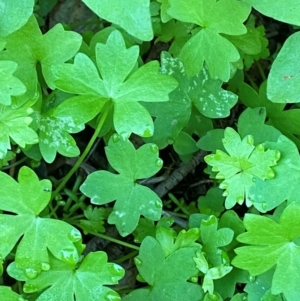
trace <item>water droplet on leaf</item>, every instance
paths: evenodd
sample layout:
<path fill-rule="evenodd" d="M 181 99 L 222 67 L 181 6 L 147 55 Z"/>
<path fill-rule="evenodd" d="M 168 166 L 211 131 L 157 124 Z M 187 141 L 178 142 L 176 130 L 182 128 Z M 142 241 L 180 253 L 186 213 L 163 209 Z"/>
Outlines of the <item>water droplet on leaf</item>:
<path fill-rule="evenodd" d="M 134 260 L 134 261 L 137 266 L 141 266 L 142 265 L 142 261 L 139 257 L 135 257 Z"/>
<path fill-rule="evenodd" d="M 209 294 L 208 296 L 210 300 L 215 301 L 219 300 L 219 296 L 215 294 Z"/>
<path fill-rule="evenodd" d="M 73 249 L 62 249 L 61 252 L 61 260 L 68 263 L 72 264 L 76 264 L 76 259 L 75 261 Z"/>
<path fill-rule="evenodd" d="M 156 162 L 155 165 L 158 167 L 162 167 L 163 165 L 163 160 L 159 158 Z"/>
<path fill-rule="evenodd" d="M 142 135 L 142 137 L 150 137 L 154 134 L 153 133 L 152 127 L 148 126 L 150 127 L 146 128 Z"/>
<path fill-rule="evenodd" d="M 35 111 L 31 108 L 27 108 L 26 111 L 27 114 L 31 114 Z"/>
<path fill-rule="evenodd" d="M 46 271 L 50 270 L 50 264 L 45 262 L 44 261 L 41 265 L 41 269 L 44 271 Z"/>
<path fill-rule="evenodd" d="M 190 280 L 191 282 L 196 283 L 198 282 L 198 277 L 194 276 L 195 277 L 191 277 Z"/>
<path fill-rule="evenodd" d="M 125 274 L 124 269 L 120 266 L 116 264 L 110 264 L 109 266 L 109 270 L 111 274 L 111 275 L 116 276 L 120 278 L 122 278 L 124 275 Z"/>
<path fill-rule="evenodd" d="M 249 281 L 249 282 L 253 283 L 255 280 L 256 279 L 255 276 L 249 275 L 248 279 Z"/>
<path fill-rule="evenodd" d="M 25 272 L 25 274 L 29 279 L 33 279 L 37 277 L 38 273 L 38 271 L 33 268 L 26 268 L 24 272 Z"/>
<path fill-rule="evenodd" d="M 247 137 L 246 135 L 246 139 L 248 143 L 248 144 L 253 145 L 254 141 L 254 140 L 252 135 L 248 135 Z"/>
<path fill-rule="evenodd" d="M 32 122 L 32 118 L 30 117 L 26 117 L 24 118 L 24 122 L 27 126 L 28 125 Z"/>
<path fill-rule="evenodd" d="M 24 292 L 27 293 L 32 293 L 38 291 L 38 286 L 33 284 L 25 283 L 23 287 Z"/>
<path fill-rule="evenodd" d="M 162 202 L 160 200 L 156 200 L 155 203 L 155 207 L 159 209 L 163 207 Z"/>
<path fill-rule="evenodd" d="M 267 208 L 267 204 L 264 200 L 261 204 L 262 209 L 264 212 Z"/>
<path fill-rule="evenodd" d="M 271 168 L 267 173 L 267 179 L 273 179 L 275 176 L 275 174 L 273 170 Z"/>
<path fill-rule="evenodd" d="M 73 228 L 69 234 L 68 233 L 68 237 L 72 242 L 76 242 L 81 240 L 81 234 L 78 230 L 74 228 L 74 230 Z"/>
<path fill-rule="evenodd" d="M 120 136 L 118 134 L 114 134 L 112 137 L 113 142 L 117 143 L 120 139 Z"/>
<path fill-rule="evenodd" d="M 158 154 L 158 146 L 154 144 L 152 144 L 150 148 L 152 152 L 156 154 L 157 152 Z"/>
<path fill-rule="evenodd" d="M 106 293 L 104 297 L 105 300 L 108 301 L 117 301 L 121 300 L 121 297 L 114 291 L 110 291 Z"/>
<path fill-rule="evenodd" d="M 276 150 L 275 153 L 275 158 L 277 162 L 279 160 L 281 156 L 280 151 Z"/>
<path fill-rule="evenodd" d="M 264 146 L 262 144 L 258 144 L 260 145 L 257 145 L 257 149 L 260 151 L 264 151 Z"/>

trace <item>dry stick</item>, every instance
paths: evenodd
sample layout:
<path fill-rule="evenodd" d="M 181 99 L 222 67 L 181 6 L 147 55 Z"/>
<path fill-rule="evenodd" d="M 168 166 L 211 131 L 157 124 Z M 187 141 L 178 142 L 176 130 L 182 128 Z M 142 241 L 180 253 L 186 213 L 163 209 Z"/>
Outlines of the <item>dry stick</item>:
<path fill-rule="evenodd" d="M 196 167 L 203 159 L 206 154 L 206 152 L 202 151 L 198 151 L 193 157 L 189 163 L 182 163 L 180 167 L 173 172 L 167 179 L 153 189 L 160 198 L 164 197 L 167 193 L 177 185 L 181 181 L 192 171 L 196 168 Z M 172 212 L 167 211 L 163 210 L 163 215 L 174 218 L 174 222 L 180 226 L 184 228 L 188 227 L 187 226 L 187 221 L 177 217 L 172 214 Z"/>

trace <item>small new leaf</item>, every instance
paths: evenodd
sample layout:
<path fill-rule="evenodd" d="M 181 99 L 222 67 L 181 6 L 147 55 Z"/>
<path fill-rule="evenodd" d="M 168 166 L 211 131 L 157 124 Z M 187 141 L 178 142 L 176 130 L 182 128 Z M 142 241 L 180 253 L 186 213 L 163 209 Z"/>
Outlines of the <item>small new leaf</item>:
<path fill-rule="evenodd" d="M 212 166 L 212 171 L 217 172 L 216 178 L 223 180 L 220 186 L 221 189 L 225 189 L 224 196 L 226 196 L 225 207 L 228 209 L 232 208 L 236 203 L 242 204 L 246 197 L 246 205 L 249 206 L 253 204 L 249 199 L 249 191 L 251 187 L 256 182 L 256 177 L 263 180 L 275 178 L 275 174 L 271 166 L 276 165 L 280 157 L 280 152 L 275 150 L 265 150 L 264 146 L 260 144 L 255 147 L 254 144 L 253 138 L 250 134 L 242 140 L 238 133 L 233 128 L 226 128 L 224 134 L 224 138 L 222 141 L 227 153 L 220 150 L 216 150 L 216 154 L 212 154 L 205 157 L 206 163 Z"/>
<path fill-rule="evenodd" d="M 300 250 L 299 246 L 300 230 L 299 219 L 300 209 L 300 205 L 294 202 L 287 207 L 283 212 L 278 223 L 271 219 L 265 216 L 261 216 L 254 214 L 245 214 L 244 223 L 247 232 L 239 235 L 237 239 L 244 244 L 249 244 L 252 246 L 246 246 L 235 249 L 237 256 L 233 259 L 232 264 L 240 268 L 248 270 L 252 276 L 260 275 L 269 270 L 276 265 L 276 269 L 273 278 L 271 291 L 273 295 L 283 293 L 287 300 L 300 300 L 300 292 L 298 288 L 300 278 L 298 272 L 300 268 Z"/>
<path fill-rule="evenodd" d="M 91 198 L 91 203 L 101 205 L 116 200 L 113 210 L 108 219 L 108 223 L 115 224 L 121 235 L 125 236 L 132 232 L 137 226 L 141 214 L 151 220 L 157 220 L 161 217 L 162 203 L 158 196 L 150 189 L 137 183 L 137 180 L 150 177 L 156 173 L 161 169 L 163 162 L 158 156 L 158 147 L 154 144 L 146 144 L 136 150 L 130 141 L 121 137 L 115 133 L 110 140 L 108 145 L 105 149 L 108 160 L 111 165 L 119 174 L 114 174 L 107 171 L 98 171 L 89 175 L 87 179 L 82 185 L 80 189 L 84 194 Z"/>

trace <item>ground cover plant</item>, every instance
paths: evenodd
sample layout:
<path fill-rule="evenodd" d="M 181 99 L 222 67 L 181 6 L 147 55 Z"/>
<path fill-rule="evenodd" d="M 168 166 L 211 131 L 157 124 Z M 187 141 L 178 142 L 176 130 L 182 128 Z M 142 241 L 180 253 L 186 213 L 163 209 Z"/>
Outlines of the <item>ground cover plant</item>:
<path fill-rule="evenodd" d="M 177 300 L 204 301 L 295 301 L 300 300 L 300 199 L 299 195 L 300 179 L 300 52 L 300 7 L 297 0 L 264 1 L 260 0 L 85 0 L 79 1 L 37 0 L 0 0 L 0 249 L 1 268 L 0 301 L 101 301 L 173 301 Z"/>

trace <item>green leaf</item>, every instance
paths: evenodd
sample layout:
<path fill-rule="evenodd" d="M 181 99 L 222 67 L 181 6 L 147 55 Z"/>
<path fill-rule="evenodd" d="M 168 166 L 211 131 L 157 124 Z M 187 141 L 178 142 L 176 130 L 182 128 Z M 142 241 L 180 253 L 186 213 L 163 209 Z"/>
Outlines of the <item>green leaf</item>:
<path fill-rule="evenodd" d="M 275 147 L 281 153 L 281 158 L 277 165 L 273 167 L 274 172 L 276 176 L 272 181 L 267 181 L 263 182 L 258 179 L 253 187 L 252 186 L 249 192 L 249 198 L 257 209 L 262 212 L 265 212 L 273 209 L 282 203 L 286 200 L 299 202 L 299 197 L 298 188 L 300 184 L 300 159 L 298 150 L 294 143 L 284 136 L 280 136 L 276 142 L 266 142 L 265 147 L 271 149 Z M 288 175 L 288 181 L 286 180 Z"/>
<path fill-rule="evenodd" d="M 217 172 L 216 179 L 224 179 L 220 186 L 221 189 L 225 189 L 224 196 L 226 196 L 225 207 L 228 209 L 232 208 L 236 203 L 242 204 L 246 197 L 246 205 L 249 206 L 253 204 L 249 200 L 249 191 L 251 187 L 255 182 L 257 177 L 263 180 L 269 180 L 274 178 L 275 174 L 271 167 L 272 166 L 276 165 L 280 157 L 280 153 L 279 151 L 268 149 L 266 152 L 264 147 L 261 143 L 255 147 L 253 144 L 253 138 L 250 134 L 242 140 L 238 134 L 231 128 L 225 128 L 223 143 L 227 153 L 217 149 L 216 154 L 212 154 L 205 157 L 205 161 L 210 165 L 213 166 L 212 171 Z"/>
<path fill-rule="evenodd" d="M 110 98 L 114 104 L 114 110 L 113 117 L 115 129 L 118 133 L 128 137 L 132 132 L 144 137 L 148 137 L 152 135 L 154 130 L 152 118 L 149 113 L 138 101 L 151 102 L 168 101 L 168 95 L 177 85 L 176 81 L 172 78 L 166 75 L 158 74 L 159 66 L 158 62 L 154 61 L 142 66 L 134 72 L 136 63 L 138 58 L 138 46 L 133 46 L 127 49 L 123 38 L 120 32 L 115 30 L 109 36 L 106 44 L 96 43 L 96 56 L 97 66 L 103 78 L 101 79 L 93 62 L 85 55 L 80 53 L 75 56 L 74 64 L 66 64 L 59 66 L 53 66 L 53 72 L 56 77 L 56 86 L 60 89 L 69 93 L 85 95 L 86 97 L 97 96 L 103 101 L 108 101 Z"/>
<path fill-rule="evenodd" d="M 220 265 L 227 261 L 225 257 L 227 257 L 223 253 L 221 248 L 231 243 L 234 233 L 232 229 L 228 228 L 224 228 L 218 229 L 218 221 L 215 216 L 211 215 L 206 220 L 202 220 L 200 228 L 201 230 L 201 239 L 203 246 L 202 250 L 206 253 L 206 257 L 209 265 L 216 266 Z"/>
<path fill-rule="evenodd" d="M 300 141 L 296 135 L 300 135 L 300 109 L 285 109 L 286 105 L 272 102 L 268 99 L 266 93 L 267 83 L 266 81 L 261 84 L 258 94 L 256 91 L 248 85 L 244 83 L 239 84 L 239 96 L 242 102 L 247 106 L 252 108 L 259 107 L 266 107 L 266 113 L 271 124 L 279 130 L 286 136 L 294 142 L 300 149 Z"/>
<path fill-rule="evenodd" d="M 150 2 L 147 0 L 129 0 L 125 2 L 121 0 L 103 0 L 100 2 L 96 0 L 83 0 L 84 3 L 95 13 L 100 17 L 108 21 L 118 25 L 124 29 L 130 34 L 136 37 L 141 40 L 150 41 L 153 37 L 153 33 L 150 14 Z"/>
<path fill-rule="evenodd" d="M 198 284 L 187 282 L 188 279 L 196 275 L 197 275 L 197 269 L 193 258 L 199 249 L 200 245 L 194 245 L 178 247 L 169 255 L 165 255 L 164 248 L 159 241 L 152 237 L 148 236 L 143 241 L 141 245 L 139 255 L 134 259 L 141 277 L 149 284 L 149 287 L 134 290 L 123 299 L 125 301 L 136 301 L 140 300 L 151 301 L 157 301 L 161 300 L 168 301 L 195 300 L 202 300 L 203 296 L 203 292 L 201 288 Z M 164 240 L 161 236 L 160 240 Z"/>
<path fill-rule="evenodd" d="M 12 291 L 11 287 L 4 286 L 0 286 L 0 292 L 1 298 L 6 301 L 26 301 L 26 299 L 24 299 L 19 295 L 13 291 Z"/>
<path fill-rule="evenodd" d="M 56 107 L 48 111 L 40 116 L 39 133 L 40 142 L 39 143 L 41 153 L 46 162 L 51 163 L 54 161 L 57 152 L 67 157 L 75 157 L 79 155 L 80 151 L 74 139 L 69 133 L 77 133 L 83 130 L 85 126 L 85 124 L 96 116 L 103 106 L 104 102 L 101 102 L 97 96 L 92 96 L 88 98 L 84 95 L 82 96 L 77 96 L 69 98 Z"/>
<path fill-rule="evenodd" d="M 242 0 L 248 3 L 254 7 L 258 11 L 263 14 L 267 16 L 283 22 L 289 23 L 295 25 L 300 25 L 299 17 L 300 9 L 298 0 L 276 0 L 272 1 L 272 6 L 268 0 Z"/>
<path fill-rule="evenodd" d="M 84 210 L 84 214 L 86 218 L 86 220 L 81 220 L 79 221 L 82 228 L 86 233 L 93 232 L 105 232 L 105 229 L 103 225 L 107 214 L 105 208 L 93 208 L 92 206 L 88 206 L 86 210 Z"/>
<path fill-rule="evenodd" d="M 122 267 L 116 264 L 107 262 L 107 253 L 99 251 L 89 253 L 83 260 L 78 268 L 75 264 L 68 264 L 58 260 L 50 255 L 50 270 L 42 272 L 37 278 L 33 279 L 26 277 L 26 274 L 19 271 L 15 264 L 11 263 L 8 269 L 9 274 L 13 277 L 19 280 L 26 281 L 23 288 L 25 293 L 31 293 L 44 290 L 35 301 L 58 300 L 73 301 L 75 296 L 77 301 L 83 301 L 88 300 L 92 301 L 103 300 L 111 300 L 118 301 L 122 299 L 115 291 L 103 285 L 115 285 L 124 275 L 124 271 Z"/>
<path fill-rule="evenodd" d="M 284 210 L 278 223 L 267 217 L 251 214 L 245 214 L 244 223 L 247 232 L 242 234 L 238 238 L 239 241 L 246 244 L 251 244 L 251 246 L 246 246 L 236 249 L 237 256 L 232 262 L 233 265 L 248 270 L 252 276 L 259 275 L 267 271 L 276 265 L 276 269 L 274 273 L 271 292 L 275 295 L 283 293 L 287 300 L 298 300 L 300 297 L 300 293 L 298 289 L 298 285 L 300 280 L 298 271 L 300 267 L 300 254 L 299 243 L 300 231 L 299 220 L 300 208 L 299 204 L 292 203 Z"/>
<path fill-rule="evenodd" d="M 170 7 L 167 12 L 170 16 L 183 22 L 187 22 L 196 24 L 202 27 L 183 47 L 180 56 L 185 66 L 187 71 L 190 76 L 196 75 L 202 68 L 205 61 L 212 78 L 218 78 L 224 81 L 228 81 L 230 77 L 230 63 L 238 61 L 240 57 L 239 53 L 232 43 L 219 34 L 236 35 L 241 35 L 247 32 L 246 27 L 242 24 L 247 18 L 252 7 L 242 2 L 233 0 L 208 1 L 202 0 L 192 0 L 188 1 L 182 0 L 169 0 Z"/>
<path fill-rule="evenodd" d="M 18 1 L 17 7 L 12 1 L 8 0 L 1 0 L 0 5 L 0 16 L 1 14 L 0 23 L 0 36 L 6 36 L 12 33 L 22 27 L 26 23 L 33 12 L 34 0 L 22 0 Z"/>
<path fill-rule="evenodd" d="M 17 99 L 17 104 L 22 104 L 29 98 L 36 98 L 38 83 L 37 65 L 41 64 L 42 73 L 47 84 L 52 89 L 54 88 L 53 81 L 53 76 L 51 70 L 52 65 L 60 64 L 68 60 L 73 57 L 80 47 L 82 38 L 78 33 L 64 30 L 62 24 L 57 24 L 44 35 L 42 35 L 37 23 L 36 19 L 32 16 L 24 26 L 9 36 L 5 38 L 6 42 L 6 51 L 0 53 L 0 58 L 6 60 L 11 60 L 18 63 L 18 68 L 15 74 L 25 85 L 28 91 Z"/>
<path fill-rule="evenodd" d="M 300 93 L 299 84 L 300 78 L 300 74 L 299 70 L 300 66 L 299 59 L 300 61 L 300 55 L 298 51 L 298 46 L 300 42 L 300 34 L 299 32 L 292 35 L 286 40 L 284 44 L 272 65 L 268 79 L 267 93 L 268 97 L 272 102 L 279 103 L 296 103 L 300 102 L 299 93 Z M 291 57 L 291 53 L 293 53 L 293 57 Z M 300 6 L 297 4 L 298 8 Z"/>
<path fill-rule="evenodd" d="M 44 268 L 49 266 L 49 259 L 48 250 L 56 257 L 66 262 L 77 262 L 78 258 L 78 253 L 73 243 L 81 241 L 81 235 L 79 231 L 70 225 L 62 221 L 48 218 L 42 218 L 38 216 L 48 204 L 51 196 L 51 183 L 48 179 L 40 181 L 34 172 L 25 166 L 20 169 L 18 179 L 19 183 L 5 173 L 0 172 L 0 180 L 2 184 L 0 187 L 1 200 L 0 198 L 0 209 L 11 214 L 0 214 L 0 223 L 1 227 L 0 238 L 2 242 L 0 245 L 0 254 L 1 258 L 5 258 L 14 247 L 20 239 L 20 241 L 16 249 L 15 261 L 18 268 L 23 269 L 26 275 L 30 278 L 35 278 Z"/>
<path fill-rule="evenodd" d="M 151 220 L 157 220 L 161 217 L 162 203 L 158 196 L 151 189 L 136 183 L 137 180 L 150 177 L 159 171 L 162 166 L 163 162 L 158 156 L 158 147 L 153 144 L 146 144 L 136 150 L 130 141 L 115 134 L 110 140 L 108 145 L 105 149 L 108 160 L 111 165 L 119 174 L 114 174 L 107 171 L 98 171 L 89 175 L 87 179 L 82 185 L 80 189 L 84 194 L 91 198 L 91 203 L 101 205 L 116 200 L 113 210 L 108 219 L 109 224 L 115 224 L 121 235 L 125 236 L 132 232 L 137 226 L 140 216 L 143 215 Z"/>
<path fill-rule="evenodd" d="M 265 124 L 266 114 L 266 109 L 263 107 L 259 107 L 254 109 L 248 108 L 240 115 L 238 122 L 238 131 L 242 138 L 248 135 L 252 135 L 256 144 L 263 143 L 266 141 L 277 141 L 279 137 L 282 133 L 272 126 Z"/>
<path fill-rule="evenodd" d="M 11 105 L 11 96 L 17 96 L 25 93 L 26 92 L 26 88 L 24 85 L 17 77 L 13 76 L 13 74 L 16 70 L 17 69 L 17 65 L 15 62 L 11 61 L 0 61 L 0 104 L 7 105 Z"/>
<path fill-rule="evenodd" d="M 32 102 L 24 105 L 18 108 L 14 108 L 13 105 L 9 106 L 5 106 L 0 104 L 1 115 L 0 116 L 0 159 L 3 159 L 7 155 L 7 150 L 11 149 L 10 138 L 22 148 L 29 144 L 34 144 L 38 143 L 38 137 L 35 131 L 29 127 L 30 123 L 32 122 L 32 118 L 28 116 L 33 112 L 30 106 Z"/>
<path fill-rule="evenodd" d="M 227 274 L 232 270 L 232 267 L 230 266 L 223 265 L 223 264 L 217 267 L 215 267 L 209 268 L 208 262 L 207 262 L 205 257 L 202 252 L 197 252 L 196 257 L 194 257 L 197 267 L 204 275 L 204 277 L 202 287 L 204 292 L 208 292 L 209 294 L 213 294 L 214 292 L 214 284 L 213 280 L 221 278 Z"/>
<path fill-rule="evenodd" d="M 246 286 L 244 290 L 248 293 L 248 300 L 250 301 L 263 300 L 264 296 L 271 290 L 273 276 L 275 268 L 273 268 L 268 271 L 256 277 L 252 276 L 251 277 L 251 281 Z M 276 300 L 274 297 L 274 301 Z"/>

